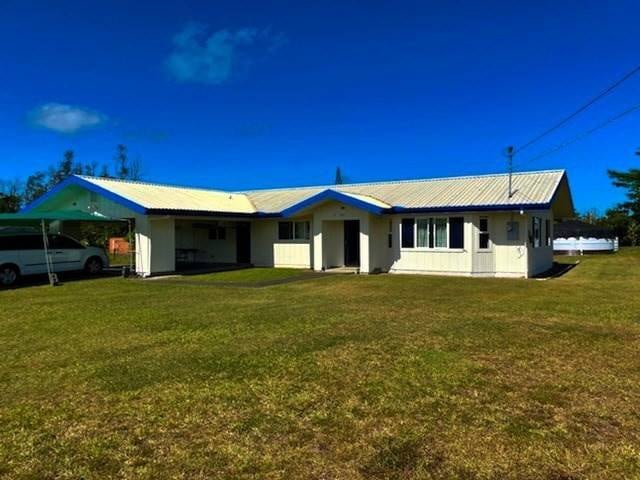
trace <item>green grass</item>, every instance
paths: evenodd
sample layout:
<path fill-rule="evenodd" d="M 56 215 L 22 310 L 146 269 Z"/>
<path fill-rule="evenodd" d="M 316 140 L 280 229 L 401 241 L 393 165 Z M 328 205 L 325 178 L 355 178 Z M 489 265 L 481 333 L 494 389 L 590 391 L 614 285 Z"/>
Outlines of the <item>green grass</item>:
<path fill-rule="evenodd" d="M 582 257 L 582 263 L 563 277 L 548 281 L 380 275 L 340 276 L 257 289 L 113 279 L 70 282 L 58 288 L 32 287 L 0 292 L 0 478 L 271 479 L 640 479 L 640 252 L 629 248 L 613 256 Z"/>
<path fill-rule="evenodd" d="M 180 278 L 192 281 L 235 283 L 244 283 L 248 284 L 280 280 L 295 277 L 299 277 L 309 273 L 309 270 L 290 268 L 249 268 L 243 269 L 194 275 L 188 275 Z"/>
<path fill-rule="evenodd" d="M 130 255 L 126 254 L 116 254 L 110 253 L 108 254 L 109 258 L 109 262 L 111 266 L 115 266 L 128 265 L 130 264 Z"/>

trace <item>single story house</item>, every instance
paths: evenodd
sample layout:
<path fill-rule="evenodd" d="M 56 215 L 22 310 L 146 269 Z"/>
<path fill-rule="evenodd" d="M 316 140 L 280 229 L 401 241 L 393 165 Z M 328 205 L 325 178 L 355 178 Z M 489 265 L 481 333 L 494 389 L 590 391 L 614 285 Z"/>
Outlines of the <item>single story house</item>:
<path fill-rule="evenodd" d="M 27 207 L 24 211 L 80 210 L 121 219 L 133 219 L 135 226 L 135 269 L 138 274 L 145 276 L 175 271 L 185 264 L 235 263 L 274 267 L 293 267 L 321 271 L 339 267 L 352 267 L 361 273 L 385 272 L 475 276 L 530 277 L 551 268 L 553 259 L 553 220 L 573 217 L 573 204 L 566 173 L 562 170 L 514 173 L 510 190 L 508 174 L 501 174 L 232 192 L 73 175 Z"/>

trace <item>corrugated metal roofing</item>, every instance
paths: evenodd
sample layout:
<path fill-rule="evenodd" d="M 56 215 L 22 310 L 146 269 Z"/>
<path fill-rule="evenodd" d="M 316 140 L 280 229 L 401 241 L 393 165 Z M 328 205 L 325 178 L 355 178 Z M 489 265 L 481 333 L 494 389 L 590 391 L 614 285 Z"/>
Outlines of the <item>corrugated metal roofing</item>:
<path fill-rule="evenodd" d="M 256 209 L 246 194 L 214 190 L 180 187 L 147 183 L 81 176 L 81 178 L 95 185 L 148 209 L 234 213 L 248 214 L 256 213 Z"/>
<path fill-rule="evenodd" d="M 393 206 L 369 195 L 361 194 L 345 191 L 341 191 L 341 193 L 357 200 L 359 200 L 384 209 L 387 209 Z"/>
<path fill-rule="evenodd" d="M 513 196 L 508 197 L 508 174 L 500 174 L 353 184 L 271 189 L 237 192 L 191 188 L 91 177 L 79 177 L 90 183 L 149 210 L 218 212 L 223 213 L 252 214 L 256 213 L 277 214 L 326 190 L 335 190 L 360 201 L 366 202 L 384 209 L 392 208 L 403 209 L 429 209 L 489 207 L 528 205 L 549 205 L 564 175 L 563 169 L 546 171 L 513 173 Z"/>
<path fill-rule="evenodd" d="M 401 208 L 452 208 L 511 205 L 549 204 L 564 174 L 564 170 L 514 173 L 513 177 L 512 198 L 508 197 L 508 174 L 485 175 L 371 183 L 259 190 L 245 192 L 249 197 L 258 211 L 269 213 L 279 212 L 324 190 L 331 189 L 353 195 L 365 195 L 382 203 Z"/>

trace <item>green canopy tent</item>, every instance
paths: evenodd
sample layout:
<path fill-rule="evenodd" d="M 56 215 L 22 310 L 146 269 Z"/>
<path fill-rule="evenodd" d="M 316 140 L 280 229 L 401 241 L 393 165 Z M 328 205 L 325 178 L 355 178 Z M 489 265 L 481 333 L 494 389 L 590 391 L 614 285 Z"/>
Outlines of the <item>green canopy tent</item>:
<path fill-rule="evenodd" d="M 57 284 L 57 277 L 53 270 L 51 256 L 49 250 L 47 231 L 47 223 L 55 221 L 107 222 L 120 222 L 128 220 L 108 217 L 98 214 L 76 210 L 72 211 L 58 211 L 36 212 L 29 212 L 8 214 L 0 214 L 0 226 L 39 226 L 42 234 L 45 257 L 45 261 L 50 284 L 53 285 Z M 129 221 L 129 229 L 131 229 L 131 225 Z"/>

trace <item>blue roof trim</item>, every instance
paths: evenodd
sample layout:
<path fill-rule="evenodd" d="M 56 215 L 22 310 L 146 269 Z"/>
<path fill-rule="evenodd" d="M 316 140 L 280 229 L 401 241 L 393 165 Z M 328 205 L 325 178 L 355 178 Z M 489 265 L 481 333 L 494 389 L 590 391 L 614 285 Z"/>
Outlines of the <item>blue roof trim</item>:
<path fill-rule="evenodd" d="M 142 214 L 147 214 L 147 209 L 141 205 L 112 192 L 93 183 L 74 175 L 72 175 L 61 182 L 46 193 L 21 209 L 20 212 L 25 213 L 33 210 L 62 191 L 69 186 L 74 185 L 79 186 L 100 195 L 137 213 Z"/>
<path fill-rule="evenodd" d="M 280 212 L 282 217 L 289 217 L 317 203 L 328 200 L 334 200 L 356 208 L 361 209 L 376 215 L 380 215 L 386 212 L 390 211 L 390 209 L 385 209 L 364 201 L 331 189 L 327 189 L 295 204 L 287 208 Z"/>
<path fill-rule="evenodd" d="M 217 212 L 190 210 L 147 209 L 139 204 L 75 175 L 70 176 L 43 195 L 21 209 L 20 213 L 26 213 L 32 211 L 56 195 L 69 186 L 75 185 L 100 195 L 139 214 L 146 215 L 224 216 L 229 217 L 256 218 L 280 218 L 292 216 L 303 210 L 323 201 L 332 200 L 363 210 L 376 215 L 391 214 L 398 214 L 491 211 L 541 210 L 551 208 L 563 183 L 569 188 L 568 178 L 565 171 L 558 184 L 550 202 L 544 203 L 481 205 L 428 207 L 406 207 L 396 206 L 389 208 L 383 208 L 373 204 L 332 189 L 327 189 L 309 197 L 279 212 L 234 213 L 228 212 Z M 572 202 L 571 193 L 569 189 L 569 196 Z"/>
<path fill-rule="evenodd" d="M 258 217 L 262 218 L 262 215 L 255 213 L 245 213 L 223 212 L 203 210 L 186 210 L 164 209 L 153 208 L 151 209 L 147 209 L 146 213 L 149 215 L 176 216 L 214 217 L 235 218 L 254 218 Z"/>
<path fill-rule="evenodd" d="M 532 203 L 528 204 L 513 204 L 491 205 L 460 206 L 438 207 L 419 207 L 415 208 L 399 207 L 393 207 L 389 213 L 404 214 L 404 213 L 455 212 L 493 211 L 543 210 L 551 208 L 551 203 Z"/>

